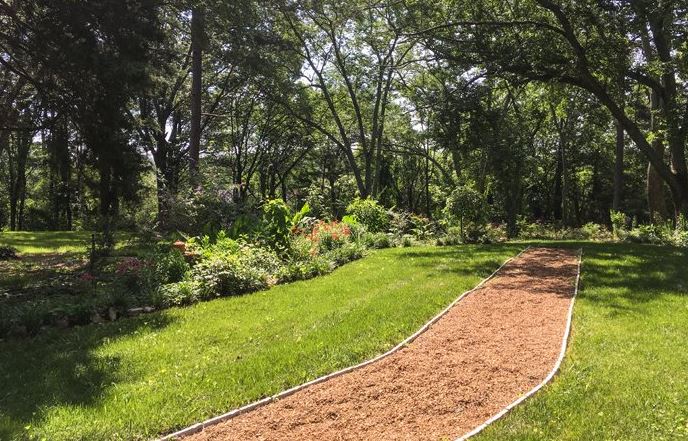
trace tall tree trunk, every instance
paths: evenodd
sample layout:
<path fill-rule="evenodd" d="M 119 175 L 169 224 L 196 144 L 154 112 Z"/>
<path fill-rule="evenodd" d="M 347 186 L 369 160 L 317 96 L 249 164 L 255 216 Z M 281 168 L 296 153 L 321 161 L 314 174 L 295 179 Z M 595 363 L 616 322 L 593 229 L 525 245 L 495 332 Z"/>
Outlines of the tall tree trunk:
<path fill-rule="evenodd" d="M 651 222 L 663 221 L 669 217 L 669 212 L 666 204 L 666 200 L 664 190 L 664 181 L 652 164 L 648 162 L 646 179 L 647 197 L 649 213 Z M 658 95 L 655 91 L 650 91 L 651 118 L 650 123 L 650 131 L 654 133 L 658 132 L 659 124 L 656 112 L 660 111 L 660 99 Z M 664 157 L 666 148 L 662 134 L 658 133 L 651 143 L 652 148 L 660 157 Z"/>
<path fill-rule="evenodd" d="M 205 36 L 205 18 L 203 9 L 200 7 L 194 7 L 192 11 L 191 33 L 192 43 L 192 79 L 191 102 L 191 120 L 189 154 L 189 167 L 192 185 L 194 186 L 198 185 L 198 167 L 200 156 L 201 120 L 202 102 L 201 104 L 202 82 L 202 60 Z"/>
<path fill-rule="evenodd" d="M 624 180 L 624 146 L 625 142 L 624 137 L 624 130 L 620 123 L 616 122 L 616 145 L 614 181 L 613 200 L 612 207 L 614 211 L 619 211 L 621 208 L 621 204 L 623 192 Z"/>
<path fill-rule="evenodd" d="M 15 136 L 16 157 L 14 159 L 14 169 L 12 170 L 13 164 L 10 163 L 10 180 L 11 184 L 10 191 L 10 230 L 15 231 L 23 226 L 24 205 L 26 190 L 26 168 L 33 134 L 26 134 L 22 133 Z"/>

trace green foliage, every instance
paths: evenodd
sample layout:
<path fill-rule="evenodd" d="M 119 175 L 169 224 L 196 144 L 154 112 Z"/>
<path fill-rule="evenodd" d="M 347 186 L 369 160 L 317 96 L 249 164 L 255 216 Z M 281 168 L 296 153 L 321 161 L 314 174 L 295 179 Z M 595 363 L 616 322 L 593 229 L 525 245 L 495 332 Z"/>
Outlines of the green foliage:
<path fill-rule="evenodd" d="M 622 212 L 618 211 L 610 210 L 610 217 L 612 225 L 612 234 L 614 239 L 618 240 L 623 238 L 625 231 L 624 231 L 626 223 L 626 215 Z"/>
<path fill-rule="evenodd" d="M 298 212 L 294 214 L 291 220 L 291 229 L 298 228 L 311 212 L 311 209 L 307 201 Z"/>
<path fill-rule="evenodd" d="M 647 225 L 641 225 L 629 230 L 626 239 L 627 241 L 637 243 L 656 244 L 660 244 L 667 241 L 668 237 L 666 233 L 666 230 L 659 226 L 654 224 Z"/>
<path fill-rule="evenodd" d="M 355 198 L 347 207 L 346 214 L 355 218 L 355 220 L 364 225 L 369 232 L 373 233 L 386 232 L 390 226 L 390 214 L 378 202 L 370 198 L 365 199 Z"/>
<path fill-rule="evenodd" d="M 185 280 L 160 286 L 156 292 L 154 298 L 155 305 L 159 307 L 169 307 L 187 305 L 192 304 L 199 300 L 198 295 L 200 291 L 198 284 L 198 282 L 191 280 Z"/>
<path fill-rule="evenodd" d="M 280 282 L 289 282 L 299 280 L 304 280 L 308 279 L 331 272 L 334 268 L 334 264 L 328 258 L 328 256 L 316 254 L 305 260 L 295 260 L 289 262 L 280 268 L 278 275 Z"/>
<path fill-rule="evenodd" d="M 325 257 L 333 263 L 335 267 L 343 265 L 347 263 L 364 257 L 366 249 L 363 245 L 354 242 L 352 243 L 347 243 L 337 248 L 331 250 L 326 253 Z"/>
<path fill-rule="evenodd" d="M 189 265 L 181 251 L 173 249 L 166 253 L 156 256 L 155 261 L 157 277 L 161 284 L 166 284 L 180 282 L 190 269 L 190 265 Z"/>
<path fill-rule="evenodd" d="M 459 186 L 453 190 L 447 199 L 444 211 L 445 216 L 452 222 L 465 224 L 470 223 L 477 224 L 481 224 L 485 222 L 487 217 L 487 207 L 485 199 L 483 195 L 470 187 L 464 186 Z"/>
<path fill-rule="evenodd" d="M 290 209 L 282 199 L 274 199 L 267 201 L 263 207 L 261 226 L 262 236 L 268 245 L 276 251 L 281 252 L 288 248 L 289 236 L 293 225 L 291 221 L 295 218 L 292 214 Z"/>
<path fill-rule="evenodd" d="M 238 252 L 234 253 L 228 252 L 214 254 L 200 261 L 190 272 L 189 278 L 198 282 L 198 297 L 204 299 L 241 294 L 266 288 L 274 282 L 273 275 L 278 272 L 280 262 L 276 254 L 270 250 L 246 244 L 242 244 Z"/>
<path fill-rule="evenodd" d="M 388 248 L 392 247 L 392 241 L 389 235 L 385 233 L 379 232 L 381 233 L 366 233 L 362 236 L 362 240 L 365 245 L 369 248 L 376 249 L 381 249 Z"/>

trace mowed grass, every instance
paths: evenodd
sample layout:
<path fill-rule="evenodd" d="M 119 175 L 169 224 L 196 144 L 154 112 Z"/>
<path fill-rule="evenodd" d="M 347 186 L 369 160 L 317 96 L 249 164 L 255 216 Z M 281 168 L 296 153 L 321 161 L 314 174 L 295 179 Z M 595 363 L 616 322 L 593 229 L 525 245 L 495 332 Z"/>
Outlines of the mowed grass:
<path fill-rule="evenodd" d="M 369 358 L 388 349 L 407 337 L 464 291 L 470 289 L 523 246 L 505 245 L 393 249 L 375 252 L 371 256 L 343 267 L 328 275 L 308 281 L 279 286 L 264 292 L 217 300 L 107 324 L 63 331 L 53 330 L 34 339 L 0 342 L 0 439 L 95 440 L 148 439 L 207 418 Z"/>
<path fill-rule="evenodd" d="M 663 247 L 615 244 L 575 244 L 584 248 L 581 287 L 574 311 L 572 340 L 560 372 L 554 381 L 475 439 L 480 441 L 495 440 L 671 440 L 688 439 L 688 258 L 685 251 Z"/>
<path fill-rule="evenodd" d="M 0 232 L 0 246 L 10 246 L 15 248 L 22 254 L 53 254 L 76 253 L 85 253 L 90 249 L 92 233 L 87 231 L 48 231 L 44 232 Z M 128 233 L 118 233 L 116 236 L 118 248 L 127 245 L 128 241 L 132 236 Z"/>

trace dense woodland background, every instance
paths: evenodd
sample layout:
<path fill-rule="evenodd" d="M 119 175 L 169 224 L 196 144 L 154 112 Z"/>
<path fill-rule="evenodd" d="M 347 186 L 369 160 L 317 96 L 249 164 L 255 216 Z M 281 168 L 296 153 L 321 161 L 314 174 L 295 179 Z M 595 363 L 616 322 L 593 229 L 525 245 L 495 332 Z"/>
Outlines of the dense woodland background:
<path fill-rule="evenodd" d="M 0 0 L 0 227 L 12 230 L 142 229 L 196 233 L 246 222 L 268 199 L 281 198 L 296 209 L 307 202 L 318 218 L 340 218 L 355 196 L 374 198 L 386 207 L 437 219 L 456 188 L 473 189 L 487 200 L 489 221 L 504 224 L 512 237 L 523 220 L 577 227 L 588 222 L 610 224 L 610 209 L 624 212 L 631 223 L 675 221 L 688 211 L 688 167 L 685 154 L 688 131 L 688 5 L 685 1 L 415 0 L 294 1 L 88 0 Z"/>

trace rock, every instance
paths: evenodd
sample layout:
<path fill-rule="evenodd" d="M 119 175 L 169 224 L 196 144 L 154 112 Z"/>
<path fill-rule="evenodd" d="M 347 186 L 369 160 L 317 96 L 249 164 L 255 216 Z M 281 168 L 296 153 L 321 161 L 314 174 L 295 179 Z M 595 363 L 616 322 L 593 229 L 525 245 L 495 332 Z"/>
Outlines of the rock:
<path fill-rule="evenodd" d="M 91 320 L 91 322 L 95 324 L 99 324 L 104 323 L 104 320 L 101 315 L 97 312 L 96 312 L 92 315 Z"/>
<path fill-rule="evenodd" d="M 146 306 L 142 308 L 145 313 L 151 313 L 155 311 L 155 308 L 150 306 Z"/>
<path fill-rule="evenodd" d="M 113 307 L 109 307 L 108 310 L 108 318 L 112 321 L 118 320 L 117 319 L 118 315 L 117 310 Z"/>
<path fill-rule="evenodd" d="M 144 308 L 136 307 L 138 308 L 132 308 L 127 311 L 127 314 L 132 317 L 142 314 L 144 312 Z"/>

